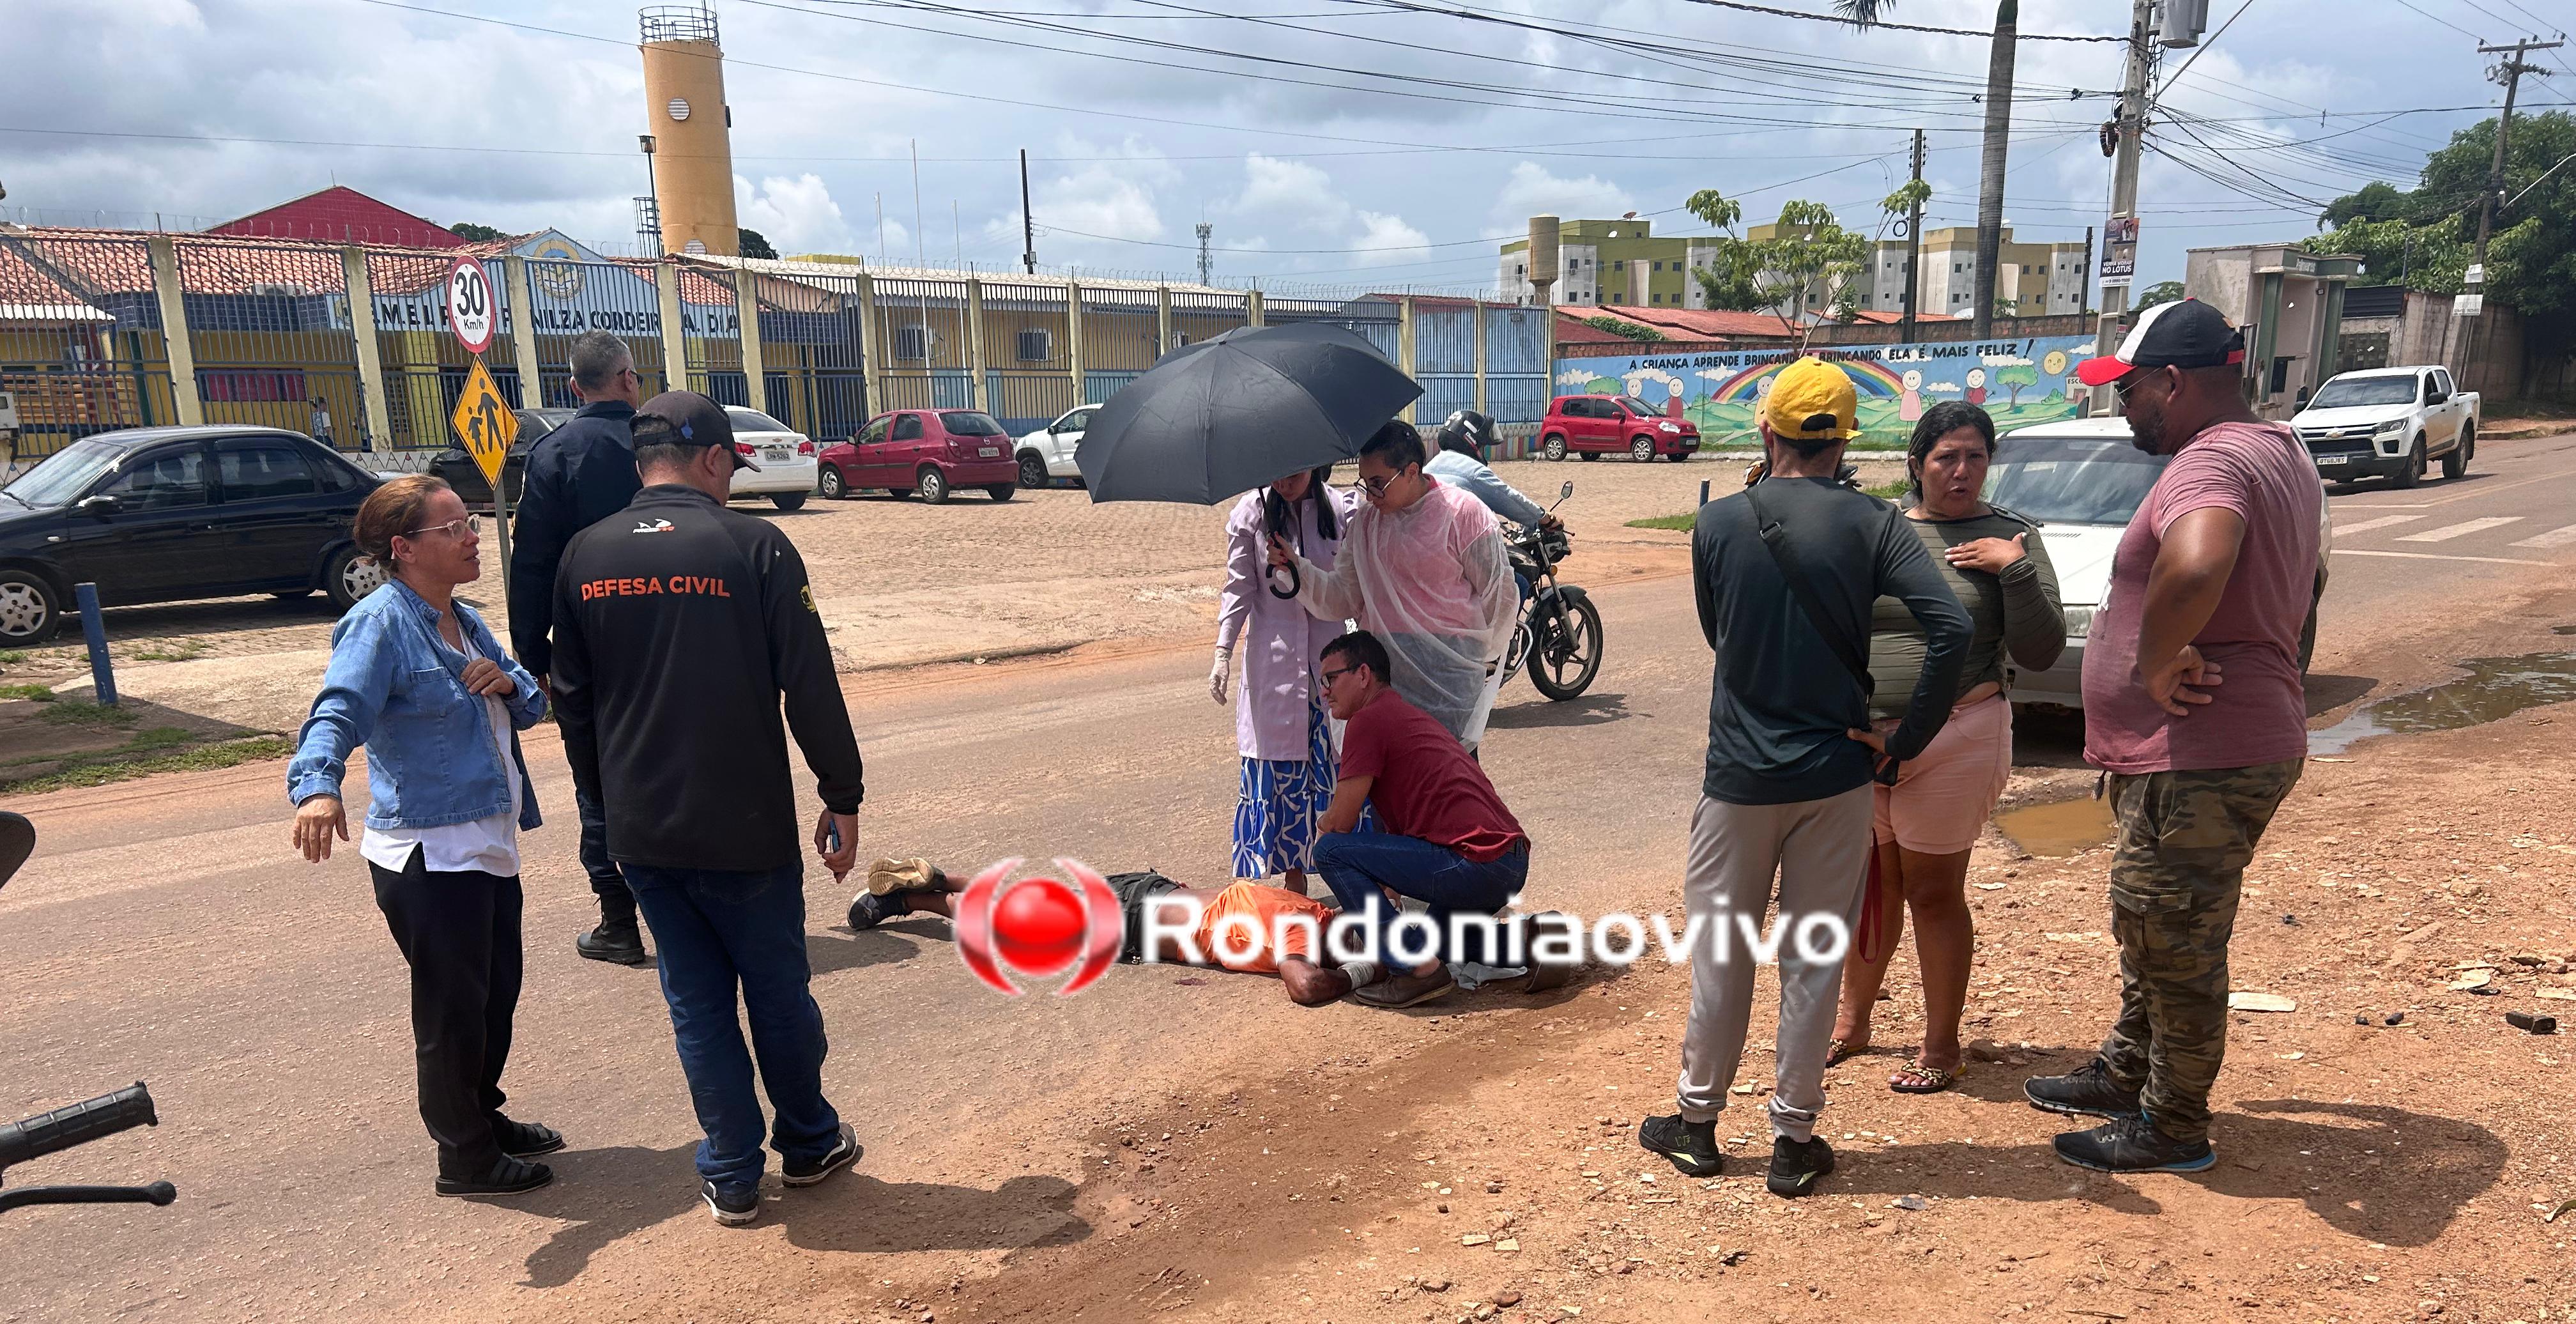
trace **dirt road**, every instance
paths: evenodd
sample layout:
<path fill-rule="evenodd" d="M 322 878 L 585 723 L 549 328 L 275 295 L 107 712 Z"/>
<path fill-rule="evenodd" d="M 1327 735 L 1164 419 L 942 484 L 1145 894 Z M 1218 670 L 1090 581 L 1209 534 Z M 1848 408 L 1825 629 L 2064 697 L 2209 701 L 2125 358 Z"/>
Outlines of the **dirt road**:
<path fill-rule="evenodd" d="M 1758 1153 L 1713 1183 L 1690 1182 L 1633 1147 L 1636 1118 L 1668 1106 L 1686 979 L 1652 961 L 1543 999 L 1459 997 L 1408 1015 L 1289 1007 L 1273 980 L 1125 967 L 1077 998 L 1000 998 L 970 980 L 935 920 L 840 932 L 841 889 L 809 879 L 816 990 L 835 1040 L 826 1082 L 870 1148 L 853 1175 L 775 1199 L 750 1230 L 716 1228 L 695 1201 L 687 1154 L 695 1133 L 652 975 L 577 961 L 567 948 L 586 911 L 557 751 L 533 746 L 548 827 L 528 838 L 529 979 L 510 1079 L 514 1105 L 567 1131 L 556 1187 L 509 1205 L 433 1200 L 410 1084 L 402 973 L 353 854 L 314 869 L 289 856 L 276 764 L 8 801 L 45 833 L 37 861 L 0 895 L 0 1113 L 31 1110 L 140 1077 L 152 1082 L 165 1123 L 12 1173 L 12 1180 L 174 1180 L 180 1204 L 12 1214 L 0 1320 L 406 1318 L 645 1320 L 1141 1319 L 1342 1320 L 1776 1317 L 2193 1319 L 2286 1309 L 2300 1318 L 2545 1319 L 2576 1309 L 2564 1220 L 2544 1225 L 2530 1206 L 2576 1195 L 2564 1049 L 2504 1027 L 2502 1010 L 2567 1008 L 2546 963 L 2576 954 L 2565 898 L 2576 867 L 2559 706 L 2447 734 L 2385 738 L 2313 766 L 2255 866 L 2236 954 L 2236 984 L 2294 997 L 2295 1013 L 2240 1017 L 2218 1099 L 2220 1168 L 2196 1178 L 2090 1178 L 2047 1157 L 2051 1120 L 2016 1102 L 2021 1075 L 2077 1064 L 2106 1024 L 2115 993 L 2096 854 L 2031 860 L 1991 833 L 1974 864 L 1981 958 L 1970 1010 L 1981 1059 L 1959 1092 L 1899 1100 L 1879 1084 L 1900 1058 L 1872 1055 L 1836 1069 L 1828 1129 L 1845 1161 L 1820 1198 L 1793 1206 L 1761 1194 Z M 1234 784 L 1229 714 L 1206 700 L 1201 651 L 1137 643 L 1024 662 L 863 673 L 848 685 L 870 768 L 863 848 L 961 863 L 1062 854 L 1204 882 L 1221 874 Z M 1530 900 L 1583 913 L 1669 906 L 1703 745 L 1708 663 L 1681 580 L 1641 576 L 1600 586 L 1609 658 L 1592 695 L 1568 705 L 1509 690 L 1485 762 L 1536 840 Z M 2362 697 L 2445 678 L 2457 657 L 2566 650 L 2549 627 L 2576 622 L 2576 545 L 2498 550 L 2491 525 L 2427 544 L 2351 534 L 2338 545 L 2485 560 L 2340 555 L 2311 696 L 2321 725 Z M 2419 530 L 2520 515 L 2533 535 L 2576 496 L 2576 437 L 2493 445 L 2478 479 L 2334 498 L 2340 522 L 2422 513 Z M 2015 793 L 2050 794 L 2080 778 L 2062 730 L 2031 729 Z M 1882 1048 L 1910 1046 L 1911 958 L 1878 1022 Z M 2494 962 L 2497 998 L 2445 987 L 2471 961 Z"/>

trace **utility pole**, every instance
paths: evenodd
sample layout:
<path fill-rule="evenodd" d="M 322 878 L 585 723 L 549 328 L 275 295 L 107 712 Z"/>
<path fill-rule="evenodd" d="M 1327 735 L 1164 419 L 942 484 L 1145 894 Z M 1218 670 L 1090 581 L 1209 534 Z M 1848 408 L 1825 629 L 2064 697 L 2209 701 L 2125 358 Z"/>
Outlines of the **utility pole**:
<path fill-rule="evenodd" d="M 2095 227 L 2088 225 L 2086 238 L 2084 242 L 2084 255 L 2079 271 L 2078 286 L 2079 315 L 2091 312 L 2092 265 L 2095 237 Z"/>
<path fill-rule="evenodd" d="M 1985 105 L 1980 193 L 1974 279 L 1974 335 L 1980 339 L 1991 336 L 1997 283 L 2017 29 L 2017 0 L 2001 0 L 1993 33 Z"/>
<path fill-rule="evenodd" d="M 1914 339 L 1921 249 L 1922 205 L 1918 191 L 1910 210 L 1907 225 L 1908 242 L 1902 305 L 1902 339 L 1909 343 Z M 1911 161 L 1911 178 L 1917 184 L 1921 183 L 1925 159 L 1925 132 L 1918 128 L 1913 134 Z"/>
<path fill-rule="evenodd" d="M 1035 274 L 1036 260 L 1034 249 L 1034 226 L 1030 206 L 1030 196 L 1027 149 L 1019 149 L 1020 177 L 1023 199 L 1024 245 L 1024 269 L 1029 274 Z"/>
<path fill-rule="evenodd" d="M 2524 63 L 2521 56 L 2534 51 L 2555 49 L 2565 44 L 2560 41 L 2541 42 L 2527 37 L 2509 46 L 2482 44 L 2477 48 L 2480 54 L 2503 54 L 2507 58 L 2490 73 L 2491 80 L 2504 83 L 2507 91 L 2498 122 L 2489 174 L 2481 198 L 2474 251 L 2467 274 L 2467 294 L 2476 298 L 2473 324 L 2463 328 L 2462 348 L 2465 352 L 2477 326 L 2485 322 L 2483 295 L 2484 265 L 2495 214 L 2505 186 L 2504 170 L 2519 80 L 2524 73 L 2546 73 L 2540 66 Z M 2455 376 L 2467 377 L 2472 366 L 2462 354 L 2452 364 Z M 2477 375 L 2484 390 L 2484 373 Z"/>
<path fill-rule="evenodd" d="M 2111 130 L 2113 141 L 2107 145 L 2113 158 L 2112 218 L 2135 218 L 2143 134 L 2146 126 L 2148 85 L 2151 63 L 2150 37 L 2154 29 L 2155 0 L 2133 0 L 2132 27 L 2120 101 Z M 2114 278 L 2107 275 L 2102 278 L 2102 309 L 2095 354 L 2111 355 L 2125 335 L 2133 275 Z M 2091 412 L 2103 415 L 2112 411 L 2108 393 L 2096 392 Z M 2107 236 L 2103 251 L 2107 255 L 2111 247 Z"/>
<path fill-rule="evenodd" d="M 1201 220 L 1194 228 L 1198 243 L 1197 265 L 1199 282 L 1203 287 L 1209 283 L 1211 272 L 1210 241 L 1212 234 L 1212 224 Z"/>

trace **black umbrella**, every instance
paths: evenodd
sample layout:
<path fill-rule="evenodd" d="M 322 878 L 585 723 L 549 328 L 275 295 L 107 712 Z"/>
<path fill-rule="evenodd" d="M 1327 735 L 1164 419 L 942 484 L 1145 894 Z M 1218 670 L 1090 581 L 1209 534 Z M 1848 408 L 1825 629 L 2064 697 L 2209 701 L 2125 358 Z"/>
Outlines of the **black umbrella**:
<path fill-rule="evenodd" d="M 1076 461 L 1094 501 L 1151 500 L 1212 504 L 1296 472 L 1354 457 L 1367 438 L 1422 394 L 1422 388 L 1385 359 L 1366 339 L 1336 325 L 1295 323 L 1276 327 L 1240 328 L 1175 351 L 1110 398 L 1093 416 L 1077 449 Z"/>

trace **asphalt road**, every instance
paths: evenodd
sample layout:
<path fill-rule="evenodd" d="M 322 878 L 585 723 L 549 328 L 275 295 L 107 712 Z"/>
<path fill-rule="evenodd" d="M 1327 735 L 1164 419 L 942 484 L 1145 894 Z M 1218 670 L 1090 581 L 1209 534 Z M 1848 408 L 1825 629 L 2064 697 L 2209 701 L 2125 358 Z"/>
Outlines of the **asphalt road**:
<path fill-rule="evenodd" d="M 1172 1100 L 1264 1085 L 1279 1065 L 1367 1052 L 1403 1027 L 1355 1006 L 1296 1010 L 1268 979 L 1126 967 L 1078 998 L 1003 998 L 971 982 L 937 922 L 909 921 L 863 936 L 837 930 L 847 890 L 808 875 L 815 986 L 835 1042 L 826 1083 L 869 1147 L 855 1174 L 775 1202 L 752 1230 L 717 1229 L 696 1202 L 688 1154 L 696 1134 L 653 975 L 576 960 L 568 944 L 590 910 L 573 852 L 568 776 L 549 737 L 529 746 L 548 827 L 526 838 L 528 975 L 511 1075 L 512 1109 L 570 1135 L 554 1188 L 506 1205 L 432 1199 L 430 1150 L 412 1108 L 404 976 L 354 850 L 313 868 L 291 854 L 278 764 L 18 799 L 43 834 L 36 860 L 0 896 L 0 1114 L 18 1115 L 146 1078 L 164 1122 L 11 1172 L 14 1182 L 173 1180 L 175 1207 L 42 1208 L 12 1214 L 0 1270 L 0 1321 L 331 1317 L 800 1318 L 883 1278 L 993 1268 L 1019 1247 L 1117 1234 L 1078 1192 L 1096 1128 Z M 870 769 L 861 850 L 972 867 L 1003 856 L 1076 856 L 1110 871 L 1150 864 L 1191 883 L 1222 876 L 1235 779 L 1231 714 L 1206 697 L 1203 652 L 1193 648 L 853 677 L 850 697 Z M 1679 577 L 1604 588 L 1608 662 L 1591 695 L 1551 705 L 1517 682 L 1495 720 L 1486 766 L 1537 841 L 1529 901 L 1584 911 L 1669 898 L 1701 762 L 1709 665 Z M 2471 479 L 2334 496 L 2339 535 L 2318 663 L 2384 684 L 2442 667 L 2442 640 L 2576 567 L 2576 436 L 2491 444 Z"/>

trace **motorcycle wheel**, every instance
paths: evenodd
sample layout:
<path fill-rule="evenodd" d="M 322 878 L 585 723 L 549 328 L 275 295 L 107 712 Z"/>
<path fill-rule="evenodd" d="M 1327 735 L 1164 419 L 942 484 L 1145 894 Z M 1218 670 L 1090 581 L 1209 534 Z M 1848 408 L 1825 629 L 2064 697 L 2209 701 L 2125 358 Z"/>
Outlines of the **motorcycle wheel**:
<path fill-rule="evenodd" d="M 1603 648 L 1603 628 L 1597 609 L 1588 600 L 1561 601 L 1533 622 L 1533 638 L 1526 661 L 1531 681 L 1543 696 L 1556 701 L 1571 700 L 1585 692 L 1598 674 Z"/>

